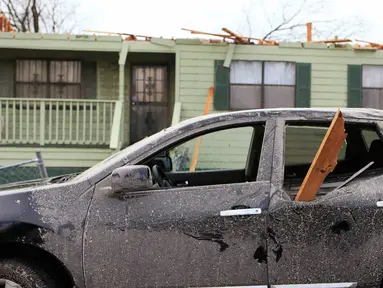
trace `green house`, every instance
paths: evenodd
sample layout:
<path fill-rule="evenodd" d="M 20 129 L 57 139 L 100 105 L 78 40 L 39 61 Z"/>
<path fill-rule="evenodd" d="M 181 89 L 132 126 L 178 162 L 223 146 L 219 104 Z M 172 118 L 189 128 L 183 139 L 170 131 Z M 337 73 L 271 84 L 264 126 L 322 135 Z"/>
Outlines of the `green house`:
<path fill-rule="evenodd" d="M 214 86 L 215 93 L 210 113 L 219 113 L 224 111 L 259 108 L 304 107 L 370 107 L 383 109 L 383 51 L 374 49 L 356 49 L 316 43 L 282 43 L 278 46 L 241 45 L 218 43 L 196 39 L 171 39 L 153 38 L 149 41 L 124 41 L 121 37 L 113 36 L 0 33 L 0 167 L 30 159 L 36 149 L 40 148 L 48 170 L 52 174 L 86 169 L 119 150 L 166 127 L 203 113 L 209 88 Z M 220 161 L 220 155 L 227 154 L 226 145 L 242 147 L 249 134 L 245 129 L 236 133 L 204 138 L 198 162 L 200 167 L 219 168 L 228 164 Z M 299 155 L 302 135 L 306 135 L 305 146 L 312 147 L 308 144 L 314 137 L 298 128 L 292 135 L 289 160 L 298 162 L 307 156 L 311 158 L 318 144 L 314 141 L 311 152 L 305 156 Z M 242 161 L 240 152 L 227 155 L 233 168 Z M 186 153 L 190 156 L 194 147 L 190 144 Z M 318 130 L 319 137 L 323 137 L 325 131 Z"/>

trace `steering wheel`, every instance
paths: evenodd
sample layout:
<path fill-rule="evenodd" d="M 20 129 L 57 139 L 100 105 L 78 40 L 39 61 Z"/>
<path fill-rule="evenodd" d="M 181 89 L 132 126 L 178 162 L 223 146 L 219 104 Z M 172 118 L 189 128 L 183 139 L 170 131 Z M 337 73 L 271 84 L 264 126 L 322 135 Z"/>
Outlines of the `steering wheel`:
<path fill-rule="evenodd" d="M 172 187 L 172 184 L 170 180 L 169 180 L 164 172 L 160 166 L 156 165 L 155 164 L 152 168 L 152 172 L 154 177 L 158 183 L 159 186 L 162 187 Z"/>

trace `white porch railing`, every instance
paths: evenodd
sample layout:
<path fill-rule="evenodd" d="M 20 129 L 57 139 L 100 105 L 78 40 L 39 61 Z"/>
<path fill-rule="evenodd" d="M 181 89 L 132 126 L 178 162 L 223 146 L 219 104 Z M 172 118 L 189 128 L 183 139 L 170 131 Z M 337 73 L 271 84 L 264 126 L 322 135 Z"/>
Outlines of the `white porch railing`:
<path fill-rule="evenodd" d="M 52 99 L 13 98 L 0 98 L 0 144 L 21 144 L 54 145 L 73 145 L 96 146 L 109 146 L 113 142 L 112 135 L 112 130 L 116 129 L 114 125 L 119 127 L 124 122 L 117 118 L 121 113 L 121 111 L 116 111 L 116 103 L 119 101 L 99 100 Z M 118 110 L 122 110 L 120 106 Z"/>

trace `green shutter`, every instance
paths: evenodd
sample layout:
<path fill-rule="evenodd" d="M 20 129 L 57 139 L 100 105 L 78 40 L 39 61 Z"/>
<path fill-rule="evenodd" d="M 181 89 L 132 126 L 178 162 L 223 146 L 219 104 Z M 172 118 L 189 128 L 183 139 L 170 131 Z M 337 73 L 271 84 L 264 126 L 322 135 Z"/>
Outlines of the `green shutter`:
<path fill-rule="evenodd" d="M 362 65 L 348 65 L 348 107 L 361 107 L 362 105 Z"/>
<path fill-rule="evenodd" d="M 214 93 L 214 106 L 215 110 L 228 110 L 230 105 L 230 69 L 223 66 L 224 60 L 215 60 L 215 70 Z"/>
<path fill-rule="evenodd" d="M 295 107 L 306 107 L 306 108 L 310 107 L 311 103 L 311 63 L 296 63 L 296 88 Z"/>

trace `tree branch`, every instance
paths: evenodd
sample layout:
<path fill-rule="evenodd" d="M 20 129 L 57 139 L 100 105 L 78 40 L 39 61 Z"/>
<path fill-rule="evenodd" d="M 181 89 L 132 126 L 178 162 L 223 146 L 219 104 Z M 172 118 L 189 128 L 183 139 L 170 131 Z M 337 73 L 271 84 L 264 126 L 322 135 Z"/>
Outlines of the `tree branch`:
<path fill-rule="evenodd" d="M 31 2 L 31 0 L 28 0 L 27 5 L 27 7 L 25 9 L 24 18 L 23 16 L 22 22 L 25 27 L 26 30 L 31 30 L 30 29 L 29 18 L 29 9 Z M 28 29 L 27 28 L 25 24 L 27 22 L 29 23 L 27 23 L 28 25 Z"/>
<path fill-rule="evenodd" d="M 349 17 L 342 19 L 329 19 L 329 12 L 332 4 L 332 0 L 302 0 L 298 3 L 288 0 L 278 0 L 279 2 L 271 8 L 263 3 L 264 0 L 249 0 L 253 3 L 257 3 L 255 12 L 256 16 L 251 13 L 251 9 L 247 9 L 243 18 L 243 22 L 249 31 L 253 27 L 250 22 L 251 19 L 257 19 L 255 31 L 264 35 L 262 39 L 266 40 L 272 38 L 278 40 L 282 39 L 287 40 L 295 39 L 299 41 L 304 41 L 306 33 L 304 28 L 307 22 L 313 23 L 313 32 L 315 36 L 321 38 L 329 34 L 331 39 L 335 36 L 345 37 L 349 37 L 361 31 L 365 24 L 363 21 L 358 21 Z M 357 14 L 356 19 L 362 20 Z"/>
<path fill-rule="evenodd" d="M 6 4 L 8 11 L 8 12 L 12 19 L 16 26 L 16 24 L 17 23 L 19 23 L 20 26 L 17 25 L 16 27 L 18 31 L 26 32 L 26 30 L 24 24 L 19 17 L 18 13 L 14 6 L 12 1 L 10 0 L 8 0 L 8 1 Z"/>
<path fill-rule="evenodd" d="M 39 31 L 39 13 L 37 9 L 36 0 L 32 0 L 32 7 L 31 7 L 33 23 L 34 31 L 36 33 L 40 32 Z"/>
<path fill-rule="evenodd" d="M 299 24 L 293 25 L 289 27 L 283 27 L 283 26 L 288 24 L 294 19 L 301 13 L 304 6 L 306 2 L 306 0 L 304 0 L 298 10 L 294 13 L 290 17 L 286 18 L 285 11 L 286 11 L 286 7 L 285 6 L 282 12 L 282 14 L 283 22 L 267 33 L 266 34 L 263 38 L 263 40 L 265 40 L 275 32 L 278 31 L 287 30 L 291 30 L 294 28 L 302 26 L 302 24 Z"/>

